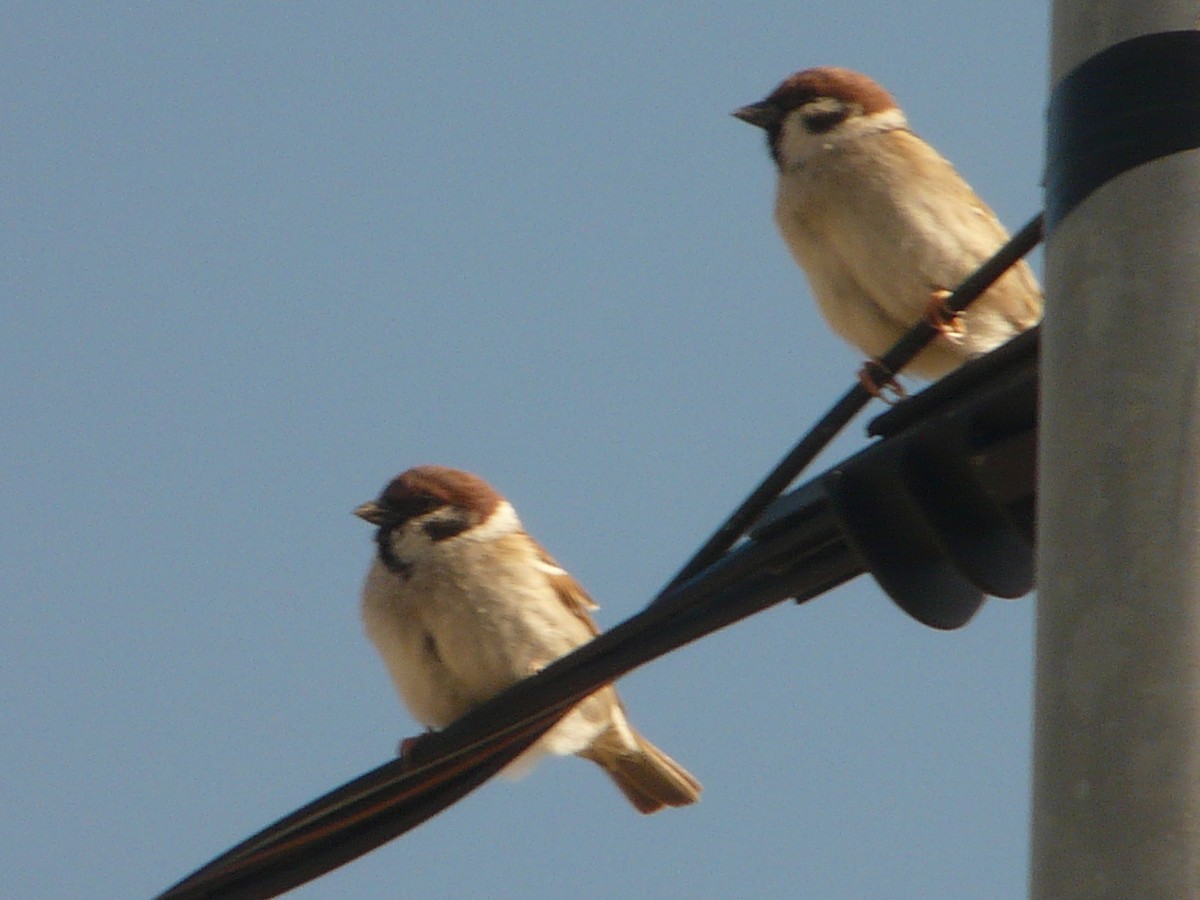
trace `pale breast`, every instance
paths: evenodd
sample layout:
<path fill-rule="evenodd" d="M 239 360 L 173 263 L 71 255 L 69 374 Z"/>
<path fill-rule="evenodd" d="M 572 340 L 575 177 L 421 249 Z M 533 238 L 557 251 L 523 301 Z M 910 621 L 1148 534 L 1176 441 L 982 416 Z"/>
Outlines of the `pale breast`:
<path fill-rule="evenodd" d="M 434 568 L 417 564 L 403 581 L 378 563 L 372 566 L 364 589 L 362 611 L 367 633 L 383 657 L 402 700 L 419 721 L 438 728 L 592 637 L 590 633 L 547 586 L 544 574 L 518 557 L 503 557 L 482 546 L 466 542 L 454 548 L 453 566 Z"/>
<path fill-rule="evenodd" d="M 1002 225 L 944 159 L 910 132 L 898 131 L 872 136 L 856 147 L 838 146 L 780 178 L 775 215 L 787 245 L 806 274 L 822 314 L 837 333 L 872 357 L 882 354 L 927 311 L 934 291 L 953 289 L 1008 239 Z M 1022 264 L 975 304 L 967 315 L 965 339 L 940 338 L 910 369 L 922 377 L 939 377 L 969 357 L 989 350 L 1036 322 L 1040 315 L 1040 293 L 1029 269 Z"/>

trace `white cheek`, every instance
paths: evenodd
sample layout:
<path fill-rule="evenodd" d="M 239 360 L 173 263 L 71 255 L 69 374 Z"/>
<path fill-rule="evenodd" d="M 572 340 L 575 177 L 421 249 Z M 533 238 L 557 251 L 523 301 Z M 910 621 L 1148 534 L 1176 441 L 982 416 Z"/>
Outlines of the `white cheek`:
<path fill-rule="evenodd" d="M 814 134 L 808 130 L 798 110 L 786 116 L 781 127 L 779 146 L 780 163 L 784 170 L 789 170 L 800 166 L 831 147 L 832 143 L 827 136 Z"/>
<path fill-rule="evenodd" d="M 465 539 L 469 539 L 473 541 L 486 541 L 521 530 L 521 524 L 512 505 L 506 501 L 502 501 L 484 521 L 461 536 Z"/>
<path fill-rule="evenodd" d="M 430 552 L 434 545 L 425 531 L 420 525 L 418 520 L 413 520 L 398 529 L 394 529 L 390 535 L 390 544 L 393 555 L 398 559 L 409 563 L 422 559 Z"/>
<path fill-rule="evenodd" d="M 906 119 L 902 111 L 894 107 L 868 115 L 851 115 L 838 125 L 826 132 L 818 134 L 809 131 L 799 110 L 794 111 L 786 116 L 781 127 L 781 135 L 779 144 L 780 164 L 785 171 L 802 166 L 820 155 L 837 148 L 839 144 L 855 141 L 869 135 L 907 127 Z M 807 108 L 810 112 L 814 109 L 811 104 Z"/>

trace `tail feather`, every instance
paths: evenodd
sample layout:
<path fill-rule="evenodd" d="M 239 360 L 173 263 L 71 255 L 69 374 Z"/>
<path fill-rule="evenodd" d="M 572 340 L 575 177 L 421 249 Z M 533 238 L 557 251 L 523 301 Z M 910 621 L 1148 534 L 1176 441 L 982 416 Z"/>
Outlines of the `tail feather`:
<path fill-rule="evenodd" d="M 632 747 L 612 728 L 578 755 L 592 760 L 602 767 L 634 807 L 644 814 L 656 812 L 666 806 L 678 807 L 692 804 L 699 799 L 702 786 L 690 773 L 665 753 L 626 725 L 634 740 Z"/>

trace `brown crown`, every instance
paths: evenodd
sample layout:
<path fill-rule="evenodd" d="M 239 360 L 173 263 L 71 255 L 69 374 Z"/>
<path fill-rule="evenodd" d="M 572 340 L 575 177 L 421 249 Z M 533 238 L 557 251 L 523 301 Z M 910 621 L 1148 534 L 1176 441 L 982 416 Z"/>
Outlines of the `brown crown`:
<path fill-rule="evenodd" d="M 379 503 L 401 514 L 406 513 L 410 515 L 447 505 L 470 510 L 478 514 L 480 520 L 485 519 L 504 499 L 484 480 L 468 472 L 437 465 L 425 465 L 409 469 L 391 481 L 380 496 Z"/>
<path fill-rule="evenodd" d="M 896 107 L 896 102 L 890 93 L 866 75 L 842 67 L 818 67 L 797 72 L 786 79 L 763 101 L 774 105 L 785 113 L 817 98 L 830 97 L 858 105 L 865 116 Z"/>

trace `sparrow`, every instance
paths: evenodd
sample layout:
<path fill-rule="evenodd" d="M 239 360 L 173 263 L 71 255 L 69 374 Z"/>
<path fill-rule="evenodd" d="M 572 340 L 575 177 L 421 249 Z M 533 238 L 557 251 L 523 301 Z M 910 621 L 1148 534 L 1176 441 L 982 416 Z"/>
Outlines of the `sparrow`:
<path fill-rule="evenodd" d="M 589 612 L 597 607 L 582 587 L 524 529 L 513 506 L 484 480 L 468 472 L 428 464 L 405 471 L 389 483 L 378 498 L 354 509 L 356 515 L 377 527 L 375 555 L 365 580 L 360 607 L 365 629 L 389 671 L 402 702 L 420 723 L 439 730 L 485 701 L 600 633 Z M 683 806 L 698 801 L 702 786 L 693 776 L 632 728 L 614 688 L 607 685 L 583 700 L 531 749 L 539 753 L 576 754 L 599 765 L 640 813 L 652 813 L 666 806 Z"/>
<path fill-rule="evenodd" d="M 734 117 L 766 130 L 768 148 L 778 170 L 775 219 L 788 249 L 804 271 L 822 315 L 835 333 L 873 358 L 881 356 L 925 314 L 942 332 L 910 365 L 909 373 L 931 380 L 940 378 L 968 359 L 986 353 L 1039 322 L 1043 295 L 1027 263 L 1018 262 L 961 315 L 950 315 L 943 301 L 963 280 L 1007 241 L 1009 233 L 947 160 L 908 128 L 906 117 L 889 92 L 865 75 L 839 67 L 818 67 L 794 73 L 763 100 L 734 110 Z"/>

